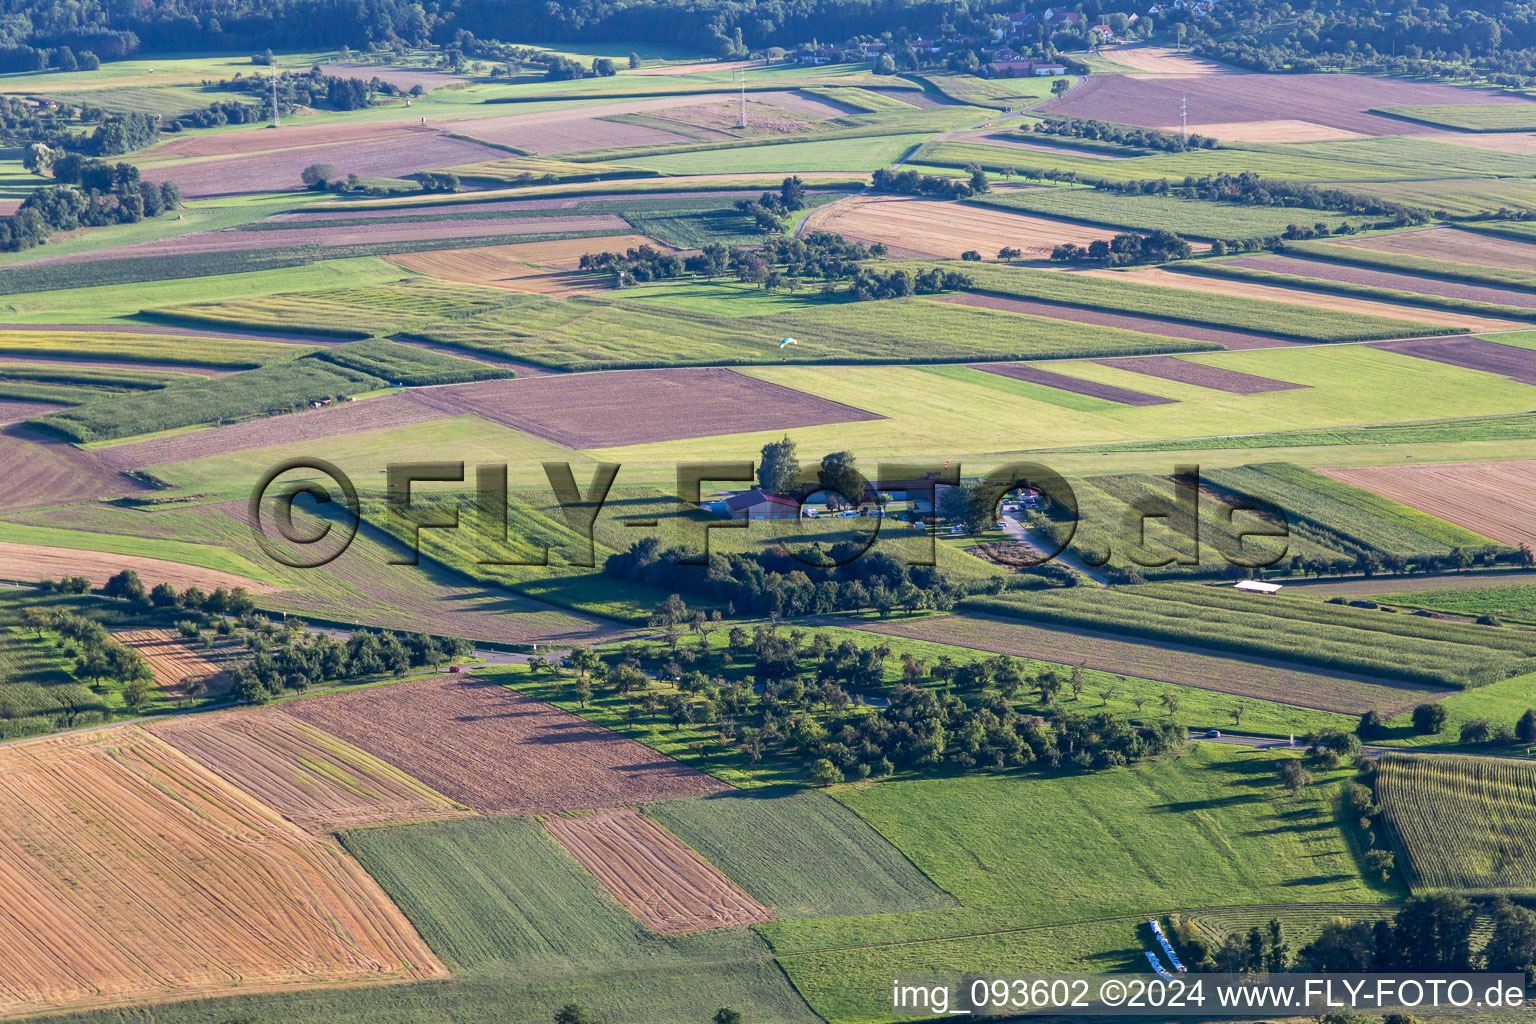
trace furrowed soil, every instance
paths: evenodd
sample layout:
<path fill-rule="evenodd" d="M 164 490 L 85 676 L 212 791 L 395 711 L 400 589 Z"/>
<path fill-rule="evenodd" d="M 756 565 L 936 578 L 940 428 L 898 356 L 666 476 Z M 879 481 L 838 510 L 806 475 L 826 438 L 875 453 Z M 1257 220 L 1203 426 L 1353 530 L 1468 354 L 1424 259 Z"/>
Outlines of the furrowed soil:
<path fill-rule="evenodd" d="M 670 251 L 670 247 L 644 235 L 626 234 L 604 237 L 427 251 L 392 255 L 385 258 L 399 266 L 437 279 L 560 296 L 612 290 L 611 276 L 578 270 L 580 258 L 584 254 L 610 251 L 621 252 L 644 245 L 663 251 Z"/>
<path fill-rule="evenodd" d="M 1132 314 L 1122 314 L 983 293 L 956 293 L 933 297 L 938 301 L 1117 328 L 1176 338 L 1217 343 L 1230 350 L 1291 346 L 1299 343 L 1291 339 L 1203 326 Z"/>
<path fill-rule="evenodd" d="M 0 750 L 0 879 L 5 887 L 7 912 L 0 916 L 0 1015 L 276 989 L 446 977 L 447 971 L 365 870 L 331 841 L 307 835 L 153 736 L 133 726 L 8 745 Z"/>
<path fill-rule="evenodd" d="M 1158 268 L 1143 268 L 1129 271 L 1089 270 L 1080 273 L 1117 280 L 1204 292 L 1233 297 L 1251 298 L 1427 324 L 1463 327 L 1473 331 L 1515 330 L 1525 326 L 1517 322 L 1416 306 L 1400 305 L 1382 301 L 1360 299 L 1302 289 L 1172 272 Z"/>
<path fill-rule="evenodd" d="M 421 679 L 289 702 L 282 710 L 384 759 L 457 802 L 490 813 L 536 814 L 607 807 L 722 791 L 730 788 L 645 746 L 501 686 L 462 674 Z"/>
<path fill-rule="evenodd" d="M 206 694 L 215 695 L 225 692 L 230 686 L 228 671 L 230 661 L 243 660 L 245 651 L 237 649 L 220 649 L 212 653 L 195 649 L 175 631 L 161 629 L 119 631 L 113 634 L 114 639 L 138 651 L 145 659 L 154 674 L 156 686 L 169 693 L 187 693 L 187 680 L 195 680 Z"/>
<path fill-rule="evenodd" d="M 1212 654 L 1192 647 L 1147 641 L 1133 642 L 1108 634 L 1076 629 L 1045 629 L 984 616 L 950 616 L 910 620 L 862 621 L 856 627 L 868 631 L 1065 664 L 1079 664 L 1089 668 L 1321 710 L 1357 715 L 1374 708 L 1385 717 L 1449 692 L 1310 669 L 1268 659 L 1235 658 Z"/>
<path fill-rule="evenodd" d="M 1039 369 L 1025 364 L 1015 363 L 988 363 L 984 364 L 973 364 L 973 368 L 1011 378 L 1131 406 L 1173 404 L 1176 400 Z"/>
<path fill-rule="evenodd" d="M 1469 529 L 1506 545 L 1536 544 L 1536 460 L 1498 462 L 1433 464 L 1408 466 L 1332 468 L 1321 471 L 1356 487 L 1361 487 Z"/>
<path fill-rule="evenodd" d="M 1536 266 L 1536 245 L 1447 227 L 1432 227 L 1335 242 L 1333 244 L 1507 269 L 1528 270 Z"/>
<path fill-rule="evenodd" d="M 493 381 L 418 390 L 412 397 L 452 415 L 471 413 L 580 450 L 700 437 L 879 419 L 878 415 L 739 374 L 725 368 L 682 368 L 625 371 Z"/>
<path fill-rule="evenodd" d="M 559 843 L 639 920 L 658 933 L 677 933 L 746 926 L 774 919 L 770 911 L 736 886 L 731 880 L 655 822 L 627 807 L 584 814 L 546 817 L 543 822 Z"/>
<path fill-rule="evenodd" d="M 120 474 L 93 453 L 80 450 L 53 435 L 21 423 L 12 423 L 0 429 L 0 477 L 6 484 L 0 491 L 0 512 L 43 507 L 77 501 L 106 499 L 145 491 L 146 487 Z M 6 558 L 0 552 L 0 577 L 5 574 Z"/>
<path fill-rule="evenodd" d="M 833 231 L 868 243 L 882 242 L 899 254 L 956 259 L 966 250 L 976 250 L 989 257 L 1005 246 L 1020 249 L 1027 258 L 1046 259 L 1057 245 L 1070 242 L 1085 246 L 1096 239 L 1109 237 L 1114 231 L 990 208 L 902 196 L 866 196 L 828 206 L 807 220 L 806 228 Z"/>
<path fill-rule="evenodd" d="M 1304 388 L 1308 386 L 1197 363 L 1171 356 L 1151 356 L 1147 357 L 1095 360 L 1101 364 L 1115 368 L 1234 394 L 1251 394 Z"/>
<path fill-rule="evenodd" d="M 1452 338 L 1448 339 L 1421 339 L 1373 344 L 1372 347 L 1433 361 L 1505 376 L 1518 382 L 1536 385 L 1536 351 L 1476 338 Z"/>
<path fill-rule="evenodd" d="M 1536 308 L 1536 293 L 1456 282 L 1438 278 L 1345 265 L 1324 261 L 1269 255 L 1262 255 L 1228 260 L 1225 264 L 1250 269 L 1344 283 L 1356 284 L 1436 296 L 1521 307 Z"/>
<path fill-rule="evenodd" d="M 372 825 L 443 819 L 465 815 L 471 812 L 384 761 L 279 710 L 270 708 L 209 713 L 168 718 L 148 727 L 153 734 L 308 832 L 319 834 Z"/>

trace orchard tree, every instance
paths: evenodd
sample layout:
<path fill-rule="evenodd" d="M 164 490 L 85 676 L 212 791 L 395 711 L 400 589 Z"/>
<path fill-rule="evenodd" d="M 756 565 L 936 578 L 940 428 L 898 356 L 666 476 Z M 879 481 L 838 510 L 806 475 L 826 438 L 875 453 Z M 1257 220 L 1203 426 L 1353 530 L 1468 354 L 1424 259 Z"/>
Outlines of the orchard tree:
<path fill-rule="evenodd" d="M 786 434 L 781 441 L 766 443 L 761 450 L 761 462 L 758 472 L 759 483 L 763 490 L 772 493 L 785 493 L 793 487 L 800 470 L 795 443 Z"/>

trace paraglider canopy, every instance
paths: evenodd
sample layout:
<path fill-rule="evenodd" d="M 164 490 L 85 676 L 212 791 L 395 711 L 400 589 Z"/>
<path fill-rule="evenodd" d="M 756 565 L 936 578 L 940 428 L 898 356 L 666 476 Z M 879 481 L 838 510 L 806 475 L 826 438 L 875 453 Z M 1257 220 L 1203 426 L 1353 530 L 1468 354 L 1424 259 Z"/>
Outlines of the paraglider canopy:
<path fill-rule="evenodd" d="M 786 337 L 781 340 L 779 347 L 781 349 L 788 345 L 794 345 L 798 347 L 796 340 L 791 337 Z"/>

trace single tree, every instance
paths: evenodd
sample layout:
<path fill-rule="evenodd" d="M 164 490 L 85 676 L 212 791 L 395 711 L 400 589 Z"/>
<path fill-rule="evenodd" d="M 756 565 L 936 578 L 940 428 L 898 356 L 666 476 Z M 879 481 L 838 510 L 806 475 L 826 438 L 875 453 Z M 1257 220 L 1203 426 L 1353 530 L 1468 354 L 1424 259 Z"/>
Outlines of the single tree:
<path fill-rule="evenodd" d="M 1282 783 L 1293 798 L 1299 798 L 1306 785 L 1310 783 L 1311 777 L 1304 767 L 1299 759 L 1292 757 L 1285 760 L 1279 768 L 1279 775 Z"/>
<path fill-rule="evenodd" d="M 763 490 L 772 493 L 785 493 L 793 487 L 800 471 L 795 442 L 786 435 L 780 441 L 766 443 L 761 450 L 761 461 L 758 472 L 759 483 Z"/>

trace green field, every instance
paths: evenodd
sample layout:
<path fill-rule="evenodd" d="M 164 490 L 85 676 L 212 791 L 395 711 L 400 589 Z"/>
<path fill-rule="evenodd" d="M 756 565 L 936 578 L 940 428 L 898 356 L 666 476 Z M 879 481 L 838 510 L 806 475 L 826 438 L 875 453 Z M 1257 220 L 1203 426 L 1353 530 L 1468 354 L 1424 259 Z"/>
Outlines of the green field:
<path fill-rule="evenodd" d="M 1396 885 L 1375 885 L 1360 876 L 1355 845 L 1336 818 L 1337 774 L 1292 801 L 1277 790 L 1276 769 L 1286 755 L 1203 743 L 1179 758 L 1106 772 L 1037 778 L 998 774 L 898 782 L 839 790 L 837 797 L 903 850 L 918 868 L 961 901 L 962 911 L 862 918 L 779 922 L 761 927 L 797 986 L 817 1011 L 835 1022 L 889 1020 L 889 978 L 904 971 L 966 971 L 985 961 L 987 971 L 1130 970 L 1140 944 L 1135 924 L 1153 914 L 1213 905 L 1314 903 L 1373 904 L 1397 895 Z M 1065 926 L 1121 915 L 1121 922 Z"/>
<path fill-rule="evenodd" d="M 1089 325 L 1064 325 L 1061 321 L 932 302 L 919 298 L 870 301 L 826 301 L 813 294 L 800 301 L 757 297 L 732 285 L 684 284 L 635 289 L 636 298 L 582 297 L 563 300 L 523 295 L 495 312 L 414 329 L 412 333 L 427 340 L 512 357 L 556 369 L 585 370 L 671 366 L 801 363 L 873 363 L 1027 359 L 1200 350 L 1208 344 Z M 747 309 L 748 315 L 728 315 L 688 307 Z M 798 345 L 780 350 L 779 342 L 787 335 L 796 337 Z M 782 311 L 766 314 L 757 312 L 770 302 Z"/>
<path fill-rule="evenodd" d="M 1536 130 L 1536 104 L 1444 104 L 1436 105 L 1402 106 L 1383 108 L 1376 112 L 1439 127 L 1472 132 L 1526 132 Z"/>
<path fill-rule="evenodd" d="M 707 1020 L 720 1005 L 750 1006 L 755 1020 L 796 1022 L 814 1020 L 773 961 L 765 943 L 751 930 L 727 930 L 680 936 L 657 936 L 628 914 L 533 819 L 504 817 L 352 832 L 342 839 L 403 909 L 436 953 L 465 974 L 436 993 L 440 1014 L 459 1002 L 487 998 L 491 986 L 519 1021 L 543 1017 L 577 996 L 599 1013 L 631 1021 Z"/>
<path fill-rule="evenodd" d="M 1459 616 L 1474 617 L 1487 613 L 1494 613 L 1502 619 L 1536 625 L 1536 582 L 1524 585 L 1492 586 L 1483 588 L 1427 590 L 1383 595 L 1383 599 L 1394 604 L 1443 612 Z"/>
<path fill-rule="evenodd" d="M 1314 258 L 1393 271 L 1425 275 L 1470 283 L 1536 291 L 1536 272 L 1464 263 L 1377 250 L 1359 246 L 1307 241 L 1286 243 L 1286 251 Z"/>
<path fill-rule="evenodd" d="M 643 810 L 721 870 L 780 919 L 846 917 L 952 908 L 957 903 L 914 867 L 894 846 L 841 804 L 815 792 L 759 792 L 649 804 Z"/>
<path fill-rule="evenodd" d="M 1375 778 L 1375 792 L 1396 849 L 1415 890 L 1529 893 L 1536 891 L 1536 874 L 1526 855 L 1536 831 L 1536 766 L 1504 759 L 1440 756 L 1430 757 L 1387 754 L 1381 758 Z"/>
<path fill-rule="evenodd" d="M 48 358 L 63 356 L 76 359 L 129 362 L 186 364 L 226 369 L 243 369 L 301 357 L 316 350 L 306 346 L 253 340 L 130 333 L 13 330 L 0 333 L 0 355 Z"/>
<path fill-rule="evenodd" d="M 1170 195 L 1124 195 L 1096 189 L 1049 188 L 993 193 L 984 200 L 985 204 L 1113 228 L 1149 231 L 1162 229 L 1195 239 L 1266 237 L 1283 233 L 1288 225 L 1326 223 L 1331 229 L 1348 219 L 1340 215 L 1309 210 L 1213 202 Z"/>

